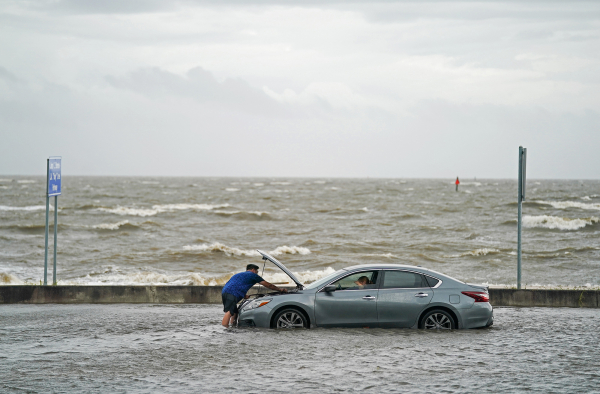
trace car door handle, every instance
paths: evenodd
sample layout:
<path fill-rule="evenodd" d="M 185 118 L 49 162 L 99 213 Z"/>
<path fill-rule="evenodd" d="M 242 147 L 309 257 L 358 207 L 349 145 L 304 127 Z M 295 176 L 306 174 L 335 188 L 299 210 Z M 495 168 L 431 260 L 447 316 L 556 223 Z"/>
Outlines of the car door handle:
<path fill-rule="evenodd" d="M 364 296 L 363 299 L 370 300 L 374 300 L 377 298 L 369 295 L 366 296 Z"/>
<path fill-rule="evenodd" d="M 426 293 L 418 293 L 414 296 L 417 297 L 428 297 L 428 294 Z"/>

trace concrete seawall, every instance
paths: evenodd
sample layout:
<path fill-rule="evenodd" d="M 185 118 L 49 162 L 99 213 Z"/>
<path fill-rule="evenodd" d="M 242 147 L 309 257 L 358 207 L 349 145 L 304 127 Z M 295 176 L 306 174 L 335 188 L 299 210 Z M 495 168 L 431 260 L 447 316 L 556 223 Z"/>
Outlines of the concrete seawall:
<path fill-rule="evenodd" d="M 221 286 L 50 286 L 12 285 L 10 286 L 0 286 L 0 304 L 44 304 L 48 303 L 67 304 L 90 303 L 145 303 L 168 304 L 191 304 L 196 303 L 217 304 L 221 303 Z M 490 289 L 490 298 L 493 306 L 540 307 L 575 307 L 596 308 L 600 307 L 600 291 L 592 290 L 540 290 Z"/>

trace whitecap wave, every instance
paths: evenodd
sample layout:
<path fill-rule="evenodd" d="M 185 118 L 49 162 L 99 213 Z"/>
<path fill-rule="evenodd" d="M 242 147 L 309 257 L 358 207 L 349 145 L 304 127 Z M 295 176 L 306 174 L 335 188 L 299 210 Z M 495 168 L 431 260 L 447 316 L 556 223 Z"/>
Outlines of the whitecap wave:
<path fill-rule="evenodd" d="M 274 182 L 270 182 L 271 185 L 290 185 L 293 183 L 289 182 L 276 181 Z"/>
<path fill-rule="evenodd" d="M 0 285 L 21 285 L 24 283 L 19 278 L 9 273 L 0 272 Z"/>
<path fill-rule="evenodd" d="M 179 272 L 181 273 L 165 272 L 159 272 L 150 270 L 146 270 L 130 273 L 120 272 L 120 269 L 110 268 L 101 273 L 92 273 L 83 277 L 60 282 L 61 284 L 72 285 L 186 285 L 215 286 L 224 285 L 235 273 L 233 272 L 220 275 L 204 275 L 199 273 Z M 334 272 L 334 268 L 328 267 L 322 270 L 293 272 L 294 276 L 302 283 L 310 283 Z M 294 285 L 290 278 L 283 272 L 280 271 L 276 272 L 266 272 L 261 275 L 267 282 L 283 285 Z M 0 284 L 2 280 L 4 274 L 0 274 Z"/>
<path fill-rule="evenodd" d="M 32 211 L 45 210 L 46 208 L 44 205 L 30 206 L 21 207 L 7 206 L 0 205 L 0 211 Z M 50 205 L 50 211 L 54 210 L 54 206 Z"/>
<path fill-rule="evenodd" d="M 115 208 L 98 208 L 99 211 L 121 215 L 137 216 L 144 217 L 157 215 L 159 211 L 155 209 L 131 208 L 118 206 Z"/>
<path fill-rule="evenodd" d="M 469 256 L 485 256 L 489 254 L 495 254 L 500 253 L 500 251 L 496 249 L 486 248 L 482 248 L 480 249 L 476 249 L 472 251 L 466 252 L 459 255 L 460 257 Z"/>
<path fill-rule="evenodd" d="M 367 254 L 364 256 L 375 257 L 393 258 L 395 258 L 399 257 L 391 253 L 385 253 L 383 254 Z"/>
<path fill-rule="evenodd" d="M 217 214 L 227 215 L 231 215 L 246 214 L 259 216 L 268 215 L 270 214 L 268 212 L 254 211 L 227 211 L 217 210 L 213 212 Z"/>
<path fill-rule="evenodd" d="M 117 230 L 122 226 L 126 225 L 130 223 L 128 220 L 124 220 L 126 221 L 122 221 L 115 223 L 104 223 L 97 225 L 92 226 L 93 228 L 98 229 L 113 230 Z"/>
<path fill-rule="evenodd" d="M 523 226 L 530 228 L 541 228 L 565 230 L 577 230 L 587 226 L 596 224 L 600 222 L 600 218 L 596 217 L 572 219 L 545 215 L 539 216 L 523 216 Z"/>
<path fill-rule="evenodd" d="M 586 203 L 574 201 L 544 201 L 536 200 L 535 203 L 541 204 L 550 205 L 555 208 L 559 209 L 578 208 L 586 210 L 600 210 L 600 203 Z"/>
<path fill-rule="evenodd" d="M 37 181 L 35 180 L 18 180 L 17 183 L 24 184 L 28 184 L 37 183 Z"/>
<path fill-rule="evenodd" d="M 274 256 L 278 256 L 286 254 L 292 254 L 307 255 L 311 253 L 311 252 L 308 248 L 295 246 L 284 246 L 286 245 L 278 247 L 272 251 L 268 253 Z"/>
<path fill-rule="evenodd" d="M 225 254 L 228 256 L 261 256 L 256 250 L 245 250 L 228 246 L 218 242 L 210 244 L 192 245 L 187 245 L 183 247 L 184 250 L 189 251 L 214 252 L 220 252 Z M 295 246 L 285 246 L 285 245 L 268 252 L 268 253 L 274 256 L 278 256 L 286 254 L 293 254 L 306 255 L 312 252 L 307 248 Z"/>
<path fill-rule="evenodd" d="M 216 242 L 211 244 L 191 245 L 187 245 L 183 247 L 184 250 L 189 251 L 212 252 L 219 252 L 223 253 L 228 256 L 261 256 L 256 250 L 243 250 L 238 248 L 232 247 Z"/>
<path fill-rule="evenodd" d="M 165 212 L 172 212 L 182 210 L 193 210 L 202 211 L 228 207 L 230 204 L 219 204 L 215 205 L 207 204 L 165 204 L 163 205 L 155 205 L 150 208 L 133 208 L 117 206 L 116 208 L 97 208 L 101 211 L 120 215 L 139 216 L 143 217 L 156 215 Z"/>
<path fill-rule="evenodd" d="M 225 190 L 229 192 L 236 192 L 240 190 L 239 188 L 226 188 Z"/>

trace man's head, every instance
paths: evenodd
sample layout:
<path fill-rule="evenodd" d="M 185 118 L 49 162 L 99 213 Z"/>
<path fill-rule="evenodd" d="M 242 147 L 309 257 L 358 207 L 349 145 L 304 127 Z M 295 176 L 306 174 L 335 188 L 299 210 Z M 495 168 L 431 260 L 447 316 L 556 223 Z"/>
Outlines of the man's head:
<path fill-rule="evenodd" d="M 355 283 L 360 286 L 362 286 L 368 284 L 369 284 L 369 280 L 367 276 L 361 276 Z"/>
<path fill-rule="evenodd" d="M 248 264 L 246 268 L 247 271 L 251 271 L 255 273 L 256 274 L 258 273 L 259 267 L 257 265 L 253 264 Z"/>

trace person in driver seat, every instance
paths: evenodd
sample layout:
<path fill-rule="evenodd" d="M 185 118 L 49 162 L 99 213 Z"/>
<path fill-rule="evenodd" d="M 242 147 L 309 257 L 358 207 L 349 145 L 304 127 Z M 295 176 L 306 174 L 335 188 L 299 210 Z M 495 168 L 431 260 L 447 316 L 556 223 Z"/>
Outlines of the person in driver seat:
<path fill-rule="evenodd" d="M 363 289 L 365 285 L 371 284 L 371 283 L 367 276 L 361 276 L 358 280 L 353 283 L 357 284 L 359 289 Z"/>

